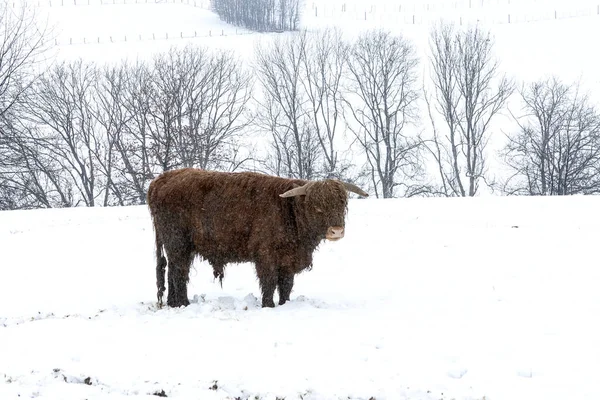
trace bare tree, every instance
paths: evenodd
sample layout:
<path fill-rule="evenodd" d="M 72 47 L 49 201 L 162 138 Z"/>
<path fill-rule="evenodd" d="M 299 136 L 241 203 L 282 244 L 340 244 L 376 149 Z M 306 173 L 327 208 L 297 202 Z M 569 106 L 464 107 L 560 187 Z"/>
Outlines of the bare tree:
<path fill-rule="evenodd" d="M 181 142 L 184 129 L 185 100 L 189 79 L 189 68 L 195 68 L 184 58 L 190 58 L 197 63 L 206 61 L 198 59 L 205 54 L 183 54 L 177 48 L 171 48 L 168 53 L 157 54 L 153 60 L 152 71 L 152 95 L 150 99 L 149 122 L 148 126 L 152 140 L 151 149 L 153 157 L 156 161 L 160 172 L 183 166 L 181 156 L 178 152 L 178 148 L 185 152 L 185 143 Z"/>
<path fill-rule="evenodd" d="M 206 75 L 201 78 L 189 93 L 187 103 L 190 116 L 190 129 L 188 133 L 192 134 L 191 147 L 194 151 L 195 157 L 194 164 L 201 168 L 208 168 L 234 170 L 249 158 L 250 154 L 243 155 L 241 159 L 237 158 L 241 153 L 240 134 L 250 123 L 248 104 L 251 97 L 252 80 L 248 71 L 242 68 L 239 60 L 231 52 L 221 51 L 212 54 L 206 67 Z"/>
<path fill-rule="evenodd" d="M 146 204 L 146 191 L 150 181 L 154 176 L 152 168 L 156 163 L 152 155 L 153 138 L 151 105 L 155 94 L 152 77 L 152 71 L 146 63 L 138 63 L 133 65 L 124 65 L 125 81 L 124 95 L 122 99 L 122 104 L 125 114 L 131 116 L 124 128 L 123 134 L 119 136 L 115 144 L 119 157 L 119 162 L 115 166 L 118 170 L 121 178 L 120 183 L 123 187 L 120 191 L 125 192 L 124 197 L 129 198 L 132 203 L 139 204 Z"/>
<path fill-rule="evenodd" d="M 581 94 L 579 84 L 565 85 L 556 78 L 544 80 L 523 87 L 520 92 L 524 107 L 524 116 L 514 118 L 520 128 L 517 134 L 509 137 L 509 142 L 504 150 L 505 160 L 514 173 L 506 183 L 505 191 L 511 194 L 546 195 L 600 194 L 600 114 L 591 104 L 587 95 Z"/>
<path fill-rule="evenodd" d="M 60 207 L 67 207 L 74 204 L 74 200 L 71 185 L 64 179 L 60 165 L 46 156 L 33 131 L 20 119 L 9 119 L 9 125 L 5 131 L 9 136 L 6 142 L 2 171 L 0 171 L 0 209 L 20 209 Z"/>
<path fill-rule="evenodd" d="M 27 116 L 34 126 L 36 141 L 45 158 L 58 165 L 77 194 L 77 203 L 82 202 L 89 207 L 97 204 L 97 199 L 105 189 L 99 163 L 105 156 L 105 137 L 98 134 L 94 114 L 95 85 L 98 79 L 97 68 L 80 60 L 69 64 L 63 63 L 56 66 L 36 82 L 33 93 L 27 103 Z"/>
<path fill-rule="evenodd" d="M 167 54 L 158 55 L 154 61 L 152 78 L 154 95 L 150 100 L 150 120 L 149 127 L 152 137 L 152 150 L 162 171 L 181 166 L 197 166 L 203 168 L 235 168 L 243 159 L 226 164 L 239 154 L 238 134 L 249 122 L 247 115 L 247 106 L 250 98 L 251 82 L 250 75 L 242 69 L 238 61 L 231 52 L 221 52 L 211 53 L 207 49 L 188 46 L 183 49 L 172 48 Z"/>
<path fill-rule="evenodd" d="M 23 95 L 38 75 L 36 67 L 41 60 L 48 48 L 46 40 L 48 33 L 43 25 L 39 24 L 34 12 L 24 3 L 18 3 L 15 8 L 14 3 L 5 0 L 0 0 L 0 120 L 4 117 L 6 113 Z"/>
<path fill-rule="evenodd" d="M 436 160 L 441 181 L 441 189 L 447 196 L 473 196 L 478 192 L 480 181 L 485 181 L 487 176 L 486 147 L 489 141 L 491 120 L 501 111 L 514 89 L 513 83 L 504 76 L 499 76 L 499 65 L 492 57 L 493 43 L 489 33 L 485 33 L 478 27 L 458 31 L 452 25 L 442 25 L 431 30 L 430 51 L 431 78 L 434 86 L 434 96 L 433 100 L 425 93 L 429 114 L 433 128 L 433 138 L 426 141 L 427 147 Z M 435 123 L 434 110 L 442 117 L 446 128 L 443 132 Z"/>
<path fill-rule="evenodd" d="M 372 31 L 361 35 L 350 51 L 348 60 L 349 84 L 345 100 L 349 112 L 348 125 L 366 155 L 370 179 L 377 197 L 413 196 L 420 193 L 423 188 L 418 182 L 422 172 L 419 138 L 408 133 L 409 127 L 417 121 L 417 106 L 418 92 L 415 88 L 417 60 L 413 47 L 407 40 L 384 31 Z"/>
<path fill-rule="evenodd" d="M 275 173 L 303 179 L 311 179 L 319 175 L 318 166 L 321 156 L 321 148 L 309 114 L 306 110 L 307 96 L 303 89 L 303 80 L 305 76 L 303 69 L 304 59 L 306 55 L 307 35 L 303 33 L 289 38 L 277 38 L 270 44 L 259 44 L 256 49 L 256 70 L 258 74 L 258 78 L 262 85 L 264 99 L 259 100 L 258 125 L 263 131 L 268 132 L 272 135 L 271 150 L 266 167 Z"/>
<path fill-rule="evenodd" d="M 130 155 L 125 151 L 125 137 L 129 131 L 127 127 L 133 116 L 125 105 L 128 83 L 126 64 L 119 66 L 105 66 L 98 74 L 98 80 L 96 88 L 96 101 L 92 106 L 97 125 L 96 135 L 100 135 L 105 138 L 100 149 L 104 154 L 95 153 L 95 155 L 101 170 L 105 178 L 106 187 L 103 201 L 104 205 L 116 204 L 120 205 L 135 204 L 139 202 L 139 192 L 127 184 L 125 177 L 131 176 L 121 173 L 131 167 Z M 135 173 L 134 180 L 139 175 Z"/>
<path fill-rule="evenodd" d="M 305 76 L 302 80 L 303 88 L 307 96 L 307 108 L 312 121 L 312 126 L 319 143 L 323 160 L 323 171 L 324 177 L 348 180 L 347 174 L 351 163 L 346 159 L 340 159 L 339 142 L 340 131 L 346 128 L 343 124 L 343 80 L 346 70 L 346 62 L 349 52 L 349 47 L 343 39 L 340 31 L 327 29 L 311 35 L 305 31 L 301 33 L 308 43 L 304 49 L 306 53 L 301 57 L 303 70 Z"/>
<path fill-rule="evenodd" d="M 47 41 L 50 32 L 37 20 L 34 12 L 24 3 L 13 3 L 6 0 L 0 0 L 0 209 L 29 208 L 46 205 L 44 199 L 30 192 L 37 187 L 25 167 L 31 150 L 29 140 L 22 136 L 21 124 L 24 98 L 38 75 L 38 63 L 43 60 L 44 53 L 48 50 Z"/>

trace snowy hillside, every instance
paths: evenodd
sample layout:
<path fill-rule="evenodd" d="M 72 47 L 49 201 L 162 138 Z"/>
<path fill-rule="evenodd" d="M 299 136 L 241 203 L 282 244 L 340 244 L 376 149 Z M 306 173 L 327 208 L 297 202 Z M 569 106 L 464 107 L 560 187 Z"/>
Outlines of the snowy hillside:
<path fill-rule="evenodd" d="M 258 307 L 259 288 L 251 264 L 229 265 L 222 290 L 213 280 L 210 266 L 196 261 L 188 292 L 193 303 L 185 309 L 155 309 L 155 296 L 153 235 L 146 207 L 13 211 L 0 213 L 0 241 L 2 248 L 0 306 L 0 399 L 98 399 L 155 398 L 152 393 L 179 399 L 388 399 L 434 400 L 444 399 L 529 400 L 600 399 L 600 329 L 596 321 L 600 312 L 599 271 L 596 254 L 600 224 L 600 197 L 538 198 L 491 198 L 465 199 L 350 200 L 346 237 L 337 243 L 324 243 L 317 251 L 313 270 L 299 275 L 289 303 L 269 310 Z"/>
<path fill-rule="evenodd" d="M 419 69 L 428 83 L 429 37 L 431 24 L 444 20 L 463 26 L 478 24 L 491 32 L 495 41 L 494 54 L 500 62 L 501 72 L 514 79 L 518 85 L 556 76 L 568 84 L 578 82 L 594 101 L 600 102 L 600 59 L 590 47 L 592 38 L 600 37 L 600 3 L 596 0 L 553 1 L 539 0 L 432 0 L 425 2 L 413 0 L 335 0 L 306 0 L 301 26 L 313 30 L 329 26 L 339 27 L 349 39 L 366 29 L 382 28 L 404 35 L 414 44 L 420 61 Z M 269 40 L 274 35 L 252 33 L 222 22 L 211 12 L 208 0 L 178 0 L 159 2 L 134 0 L 101 0 L 79 0 L 52 0 L 33 7 L 40 16 L 46 18 L 53 31 L 57 45 L 52 48 L 57 60 L 81 58 L 102 63 L 111 63 L 123 60 L 150 59 L 153 54 L 166 51 L 173 46 L 183 46 L 190 43 L 208 47 L 232 50 L 250 64 L 254 56 L 254 46 L 259 41 Z M 516 126 L 504 110 L 493 122 L 493 136 L 489 149 L 494 155 L 505 143 L 504 134 L 515 130 Z M 510 111 L 520 116 L 521 105 L 516 95 L 509 102 Z M 425 105 L 421 104 L 422 125 L 418 129 L 430 129 Z M 490 168 L 502 176 L 502 166 L 492 157 Z"/>
<path fill-rule="evenodd" d="M 419 55 L 425 64 L 430 24 L 442 19 L 464 25 L 477 23 L 491 30 L 497 42 L 495 53 L 501 61 L 502 70 L 520 80 L 535 80 L 554 73 L 566 81 L 580 79 L 593 92 L 600 88 L 600 60 L 590 48 L 590 38 L 600 37 L 600 3 L 596 0 L 551 1 L 545 0 L 431 0 L 424 2 L 413 0 L 335 0 L 306 0 L 301 25 L 311 30 L 326 26 L 338 26 L 351 36 L 364 29 L 383 28 L 406 35 L 416 44 Z M 243 56 L 251 58 L 255 41 L 267 35 L 250 33 L 246 30 L 223 23 L 209 10 L 209 0 L 176 0 L 170 1 L 124 0 L 108 0 L 50 0 L 31 3 L 40 17 L 45 18 L 53 29 L 58 56 L 65 59 L 82 58 L 102 62 L 111 62 L 123 59 L 148 58 L 155 52 L 167 50 L 170 46 L 191 43 L 212 47 L 233 49 Z"/>

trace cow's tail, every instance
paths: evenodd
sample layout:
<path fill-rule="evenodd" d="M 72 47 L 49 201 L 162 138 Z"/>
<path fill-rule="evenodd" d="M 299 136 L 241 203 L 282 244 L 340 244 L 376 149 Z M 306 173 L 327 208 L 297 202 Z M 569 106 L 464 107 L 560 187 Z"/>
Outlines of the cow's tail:
<path fill-rule="evenodd" d="M 157 262 L 156 271 L 157 297 L 158 302 L 158 306 L 160 309 L 163 305 L 163 295 L 166 289 L 165 286 L 165 272 L 167 264 L 167 261 L 163 253 L 163 244 L 159 234 L 156 231 L 156 258 Z"/>
<path fill-rule="evenodd" d="M 223 287 L 222 283 L 224 276 L 224 265 L 220 264 L 218 265 L 213 265 L 213 275 L 215 279 L 219 278 L 219 282 L 221 286 L 221 288 Z"/>

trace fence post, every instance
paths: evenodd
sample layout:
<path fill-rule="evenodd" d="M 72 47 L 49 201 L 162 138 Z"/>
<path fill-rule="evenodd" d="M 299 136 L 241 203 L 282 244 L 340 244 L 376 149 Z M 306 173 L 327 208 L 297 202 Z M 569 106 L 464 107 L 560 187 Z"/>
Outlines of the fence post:
<path fill-rule="evenodd" d="M 415 23 L 415 16 L 413 13 L 412 20 L 414 26 Z"/>
<path fill-rule="evenodd" d="M 224 36 L 224 31 L 222 28 L 222 31 L 221 36 Z"/>
<path fill-rule="evenodd" d="M 366 22 L 367 18 L 367 11 L 365 11 L 364 14 L 364 19 Z"/>
<path fill-rule="evenodd" d="M 508 15 L 508 22 L 510 25 L 511 21 L 511 17 L 509 13 Z"/>
<path fill-rule="evenodd" d="M 210 29 L 209 32 L 209 37 L 212 36 L 211 31 Z"/>
<path fill-rule="evenodd" d="M 555 9 L 554 14 L 556 20 L 557 18 L 557 12 Z"/>

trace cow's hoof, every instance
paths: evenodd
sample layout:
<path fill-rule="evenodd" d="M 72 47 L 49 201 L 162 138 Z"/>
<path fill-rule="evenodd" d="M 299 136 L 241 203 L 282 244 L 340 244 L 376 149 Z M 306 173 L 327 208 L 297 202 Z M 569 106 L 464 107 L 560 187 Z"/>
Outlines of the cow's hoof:
<path fill-rule="evenodd" d="M 263 300 L 262 305 L 263 308 L 274 308 L 275 306 L 275 304 L 273 300 L 271 300 L 267 301 Z"/>
<path fill-rule="evenodd" d="M 187 299 L 183 301 L 179 301 L 167 302 L 167 304 L 168 306 L 173 308 L 186 307 L 190 304 L 188 299 L 187 301 Z"/>

